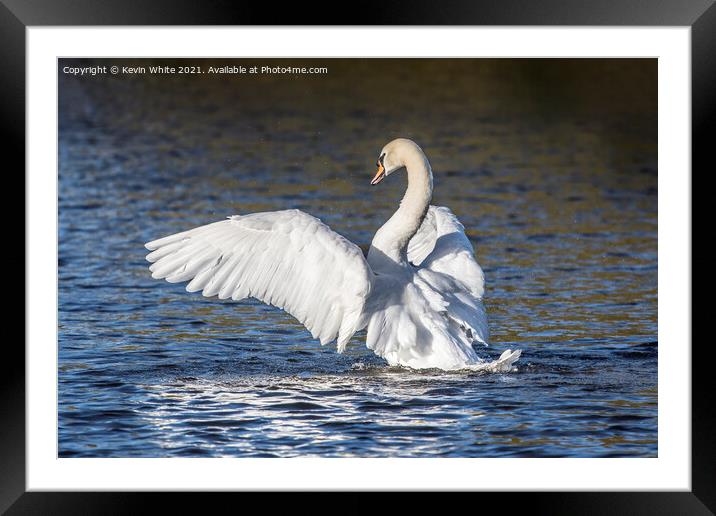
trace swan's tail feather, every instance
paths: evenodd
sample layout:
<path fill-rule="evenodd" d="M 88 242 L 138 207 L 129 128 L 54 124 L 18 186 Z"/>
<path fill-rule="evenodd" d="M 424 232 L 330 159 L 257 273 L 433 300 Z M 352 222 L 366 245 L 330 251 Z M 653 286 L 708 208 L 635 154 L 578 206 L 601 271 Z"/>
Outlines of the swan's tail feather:
<path fill-rule="evenodd" d="M 467 366 L 468 369 L 479 371 L 494 372 L 512 372 L 518 370 L 512 365 L 521 357 L 521 350 L 514 350 L 508 349 L 503 352 L 497 360 L 490 362 L 484 362 Z"/>

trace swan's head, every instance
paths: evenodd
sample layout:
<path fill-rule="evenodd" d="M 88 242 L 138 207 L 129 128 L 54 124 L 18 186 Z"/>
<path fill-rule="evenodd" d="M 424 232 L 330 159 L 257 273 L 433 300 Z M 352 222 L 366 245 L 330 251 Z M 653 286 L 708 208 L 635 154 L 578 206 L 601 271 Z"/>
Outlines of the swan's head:
<path fill-rule="evenodd" d="M 379 183 L 386 177 L 392 173 L 406 166 L 408 159 L 417 155 L 424 156 L 423 152 L 417 144 L 410 139 L 402 138 L 397 138 L 386 145 L 382 150 L 377 161 L 377 170 L 371 181 L 371 185 L 375 185 Z"/>

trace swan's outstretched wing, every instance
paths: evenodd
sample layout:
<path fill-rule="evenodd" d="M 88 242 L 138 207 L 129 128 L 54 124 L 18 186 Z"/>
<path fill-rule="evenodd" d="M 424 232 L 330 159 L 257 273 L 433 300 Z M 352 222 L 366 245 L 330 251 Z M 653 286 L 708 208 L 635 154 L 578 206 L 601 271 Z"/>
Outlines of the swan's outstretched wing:
<path fill-rule="evenodd" d="M 446 207 L 430 206 L 425 218 L 417 233 L 413 236 L 408 245 L 408 258 L 410 262 L 422 269 L 427 269 L 447 275 L 461 285 L 473 296 L 479 299 L 484 295 L 484 273 L 475 259 L 472 245 L 464 232 L 464 228 L 455 215 Z"/>
<path fill-rule="evenodd" d="M 237 300 L 252 297 L 283 309 L 298 319 L 323 344 L 336 339 L 339 352 L 343 350 L 353 334 L 358 330 L 365 301 L 371 290 L 371 271 L 360 249 L 316 218 L 298 210 L 287 210 L 238 216 L 146 243 L 146 248 L 152 251 L 147 257 L 154 278 L 163 278 L 172 283 L 191 280 L 186 289 L 191 292 L 202 290 L 203 296 Z"/>
<path fill-rule="evenodd" d="M 446 304 L 443 314 L 457 326 L 456 331 L 462 330 L 469 341 L 477 341 L 487 344 L 489 339 L 489 331 L 486 313 L 482 301 L 484 290 L 484 273 L 475 259 L 472 245 L 464 232 L 464 228 L 457 218 L 448 208 L 430 206 L 422 225 L 410 241 L 408 247 L 408 260 L 418 267 L 418 276 L 426 282 L 432 290 L 439 292 L 442 302 Z"/>

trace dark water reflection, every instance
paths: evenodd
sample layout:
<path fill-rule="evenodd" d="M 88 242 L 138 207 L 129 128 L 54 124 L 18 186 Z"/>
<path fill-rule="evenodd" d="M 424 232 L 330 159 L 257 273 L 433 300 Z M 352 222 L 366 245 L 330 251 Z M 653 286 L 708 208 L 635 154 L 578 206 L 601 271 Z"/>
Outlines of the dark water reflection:
<path fill-rule="evenodd" d="M 326 77 L 60 77 L 59 214 L 59 451 L 62 457 L 197 456 L 657 456 L 657 253 L 656 66 L 644 61 L 437 61 L 385 62 L 320 60 L 331 70 Z M 519 372 L 507 375 L 421 372 L 392 368 L 366 350 L 360 333 L 343 356 L 320 346 L 290 315 L 254 302 L 235 304 L 186 293 L 181 286 L 151 280 L 144 257 L 143 242 L 238 213 L 298 207 L 318 217 L 355 242 L 365 245 L 395 207 L 406 181 L 396 174 L 375 189 L 368 185 L 377 151 L 395 136 L 413 137 L 426 150 L 435 170 L 435 204 L 446 204 L 460 217 L 474 243 L 487 280 L 486 301 L 494 344 L 480 353 L 493 358 L 506 348 L 523 349 Z"/>

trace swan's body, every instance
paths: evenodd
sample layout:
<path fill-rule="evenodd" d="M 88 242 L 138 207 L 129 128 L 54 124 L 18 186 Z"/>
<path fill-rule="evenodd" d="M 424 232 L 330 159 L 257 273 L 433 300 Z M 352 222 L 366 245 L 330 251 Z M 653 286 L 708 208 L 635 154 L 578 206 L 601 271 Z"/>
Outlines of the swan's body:
<path fill-rule="evenodd" d="M 283 309 L 298 319 L 322 345 L 335 340 L 340 353 L 356 331 L 367 329 L 366 345 L 390 364 L 417 368 L 510 370 L 521 352 L 507 350 L 496 362 L 484 362 L 472 348 L 473 341 L 488 344 L 488 324 L 482 301 L 484 277 L 463 227 L 448 208 L 430 206 L 433 182 L 431 167 L 422 150 L 411 140 L 396 139 L 383 149 L 372 184 L 376 184 L 395 170 L 406 167 L 408 175 L 408 188 L 398 210 L 376 233 L 366 259 L 359 248 L 314 217 L 298 210 L 258 213 L 234 217 L 147 243 L 153 276 L 172 282 L 190 281 L 187 291 L 202 291 L 203 295 L 236 300 L 252 297 Z"/>

